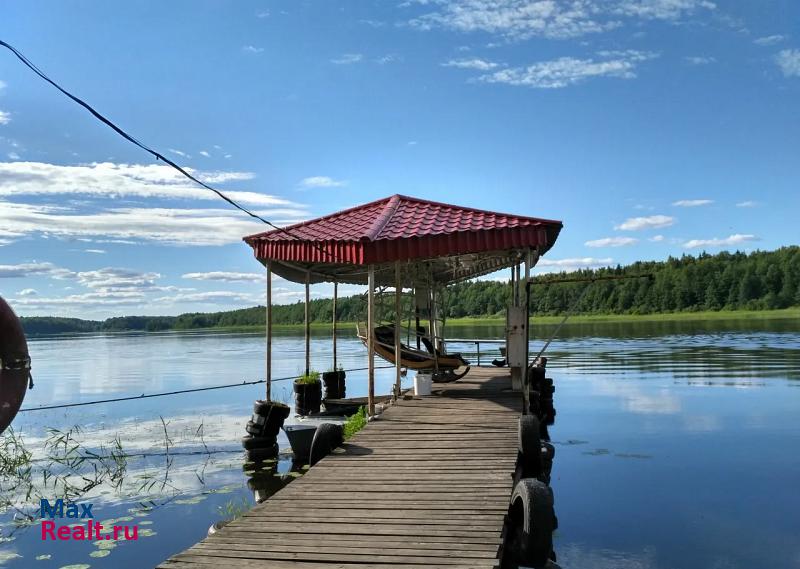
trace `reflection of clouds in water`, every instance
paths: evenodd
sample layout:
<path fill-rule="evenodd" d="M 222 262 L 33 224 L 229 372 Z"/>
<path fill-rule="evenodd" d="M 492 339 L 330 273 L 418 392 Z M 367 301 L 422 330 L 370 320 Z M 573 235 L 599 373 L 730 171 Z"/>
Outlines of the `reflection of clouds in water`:
<path fill-rule="evenodd" d="M 613 569 L 656 569 L 658 566 L 655 549 L 647 547 L 642 552 L 619 551 L 601 548 L 592 548 L 581 544 L 571 543 L 565 546 L 557 544 L 555 548 L 558 556 L 558 564 L 566 569 L 570 568 Z"/>
<path fill-rule="evenodd" d="M 636 414 L 659 414 L 663 415 L 676 414 L 682 410 L 681 401 L 673 391 L 663 388 L 648 393 L 638 385 L 613 378 L 596 377 L 590 384 L 595 394 L 619 398 L 623 409 Z"/>
<path fill-rule="evenodd" d="M 137 498 L 157 499 L 172 496 L 178 493 L 196 493 L 207 489 L 207 481 L 213 487 L 242 482 L 242 452 L 236 444 L 242 435 L 247 418 L 240 415 L 210 414 L 201 416 L 195 415 L 173 416 L 166 420 L 170 440 L 169 451 L 172 456 L 127 457 L 123 483 L 118 490 L 112 486 L 110 477 L 104 477 L 103 483 L 87 491 L 79 499 L 109 504 L 129 502 Z M 134 418 L 127 418 L 119 422 L 79 433 L 75 438 L 83 448 L 107 456 L 112 448 L 110 443 L 118 434 L 125 454 L 148 453 L 162 453 L 166 451 L 164 429 L 160 419 L 139 421 Z M 42 487 L 43 472 L 48 466 L 45 437 L 25 436 L 25 446 L 33 455 L 33 483 L 46 496 L 48 487 Z M 92 472 L 93 461 L 87 461 L 82 468 L 71 472 L 59 465 L 53 465 L 63 473 L 69 473 L 72 482 L 79 482 L 81 473 Z M 16 505 L 22 509 L 30 507 L 30 500 L 24 495 L 25 489 L 23 485 L 17 490 L 24 493 L 12 498 Z M 233 448 L 234 452 L 206 454 L 204 441 L 210 451 Z M 197 435 L 201 420 L 203 424 L 203 440 Z M 154 480 L 155 484 L 142 489 L 145 480 Z M 186 452 L 198 452 L 191 455 L 174 454 Z"/>

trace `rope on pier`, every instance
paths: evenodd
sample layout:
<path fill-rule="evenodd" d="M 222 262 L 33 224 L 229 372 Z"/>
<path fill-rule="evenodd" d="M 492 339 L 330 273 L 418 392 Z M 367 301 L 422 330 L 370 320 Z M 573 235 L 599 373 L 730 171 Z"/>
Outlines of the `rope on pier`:
<path fill-rule="evenodd" d="M 136 396 L 129 396 L 82 402 L 78 402 L 44 406 L 20 409 L 19 413 L 33 411 L 49 410 L 118 402 L 136 400 L 174 395 L 207 391 L 236 387 L 256 385 L 266 383 L 266 380 L 254 380 L 228 384 L 213 386 L 148 394 L 143 394 Z M 294 380 L 298 376 L 291 376 L 281 378 L 273 379 L 272 382 Z M 362 371 L 369 369 L 367 367 L 343 370 L 347 372 Z M 374 369 L 394 369 L 394 366 L 381 366 Z"/>

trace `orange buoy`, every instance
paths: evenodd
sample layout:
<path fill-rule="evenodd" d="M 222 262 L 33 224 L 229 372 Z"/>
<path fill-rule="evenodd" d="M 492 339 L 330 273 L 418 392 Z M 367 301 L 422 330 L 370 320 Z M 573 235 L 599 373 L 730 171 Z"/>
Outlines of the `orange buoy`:
<path fill-rule="evenodd" d="M 15 417 L 23 401 L 29 383 L 31 363 L 24 333 L 20 321 L 9 305 L 0 296 L 0 434 L 8 427 Z"/>

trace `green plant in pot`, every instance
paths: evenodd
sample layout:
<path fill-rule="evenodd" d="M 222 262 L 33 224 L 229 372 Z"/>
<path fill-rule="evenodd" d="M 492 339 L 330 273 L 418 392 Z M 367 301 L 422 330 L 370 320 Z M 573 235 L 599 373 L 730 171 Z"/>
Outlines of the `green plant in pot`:
<path fill-rule="evenodd" d="M 343 399 L 346 395 L 346 388 L 345 379 L 346 375 L 342 365 L 341 364 L 336 368 L 332 368 L 322 374 L 322 378 L 325 388 L 325 399 Z"/>
<path fill-rule="evenodd" d="M 295 403 L 295 410 L 298 415 L 308 415 L 320 412 L 322 397 L 322 385 L 320 379 L 320 373 L 316 371 L 311 371 L 300 376 L 294 381 Z"/>

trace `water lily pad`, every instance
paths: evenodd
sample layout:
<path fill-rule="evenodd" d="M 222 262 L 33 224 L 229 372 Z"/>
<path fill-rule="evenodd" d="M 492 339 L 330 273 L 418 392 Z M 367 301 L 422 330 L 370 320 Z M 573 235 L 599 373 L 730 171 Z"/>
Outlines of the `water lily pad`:
<path fill-rule="evenodd" d="M 90 569 L 91 565 L 87 564 L 72 564 L 68 565 L 62 566 L 58 569 Z"/>
<path fill-rule="evenodd" d="M 35 557 L 36 560 L 48 560 L 52 558 L 52 555 L 50 554 L 43 554 Z"/>
<path fill-rule="evenodd" d="M 197 504 L 206 499 L 208 497 L 204 495 L 198 495 L 191 498 L 181 499 L 173 501 L 175 504 L 188 505 L 192 505 Z"/>
<path fill-rule="evenodd" d="M 89 554 L 90 557 L 97 558 L 101 558 L 110 555 L 111 551 L 110 549 L 99 549 Z"/>
<path fill-rule="evenodd" d="M 106 540 L 99 540 L 94 542 L 93 544 L 100 549 L 105 550 L 109 550 L 115 548 L 117 544 L 116 540 L 110 539 Z"/>
<path fill-rule="evenodd" d="M 144 537 L 148 537 L 152 536 L 157 535 L 157 532 L 148 528 L 144 528 L 146 529 L 141 529 L 138 531 L 138 535 Z"/>
<path fill-rule="evenodd" d="M 17 538 L 14 536 L 10 536 L 8 537 L 0 537 L 0 543 L 9 542 L 13 541 Z"/>
<path fill-rule="evenodd" d="M 149 520 L 143 520 L 145 521 L 140 521 L 138 525 L 152 525 L 153 523 L 153 521 Z"/>
<path fill-rule="evenodd" d="M 15 552 L 0 551 L 0 564 L 15 559 L 23 557 Z"/>

